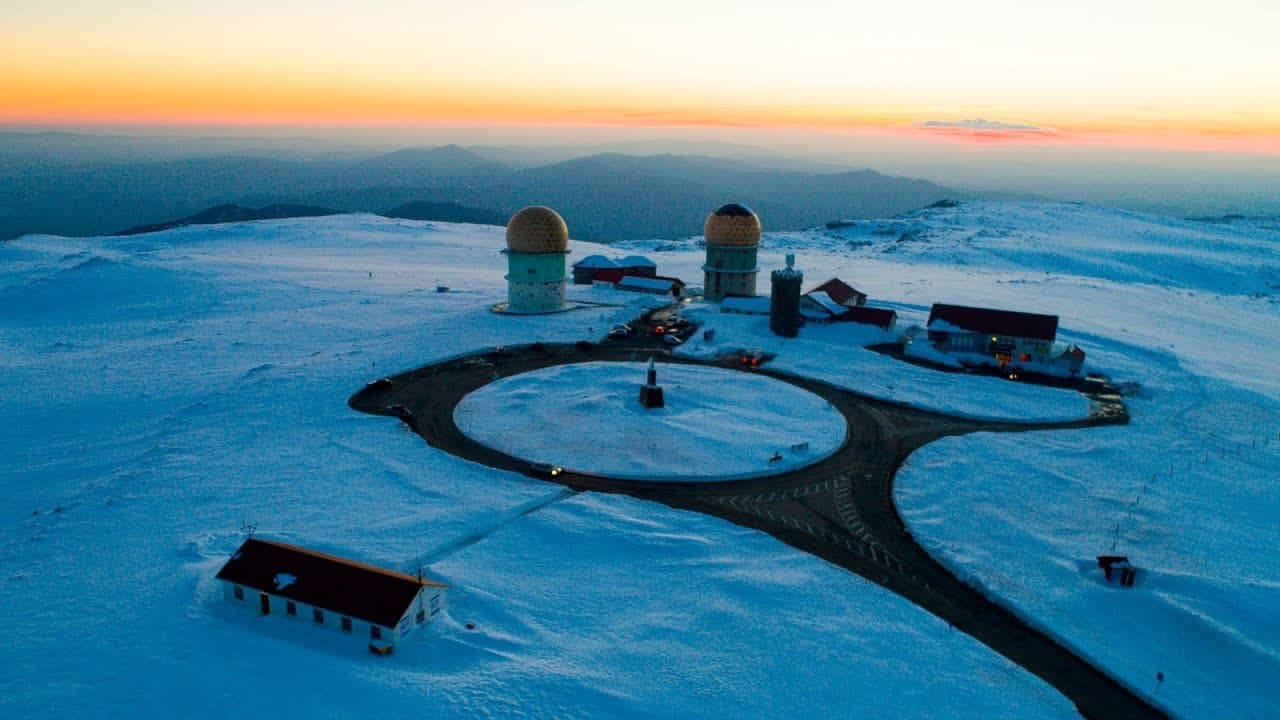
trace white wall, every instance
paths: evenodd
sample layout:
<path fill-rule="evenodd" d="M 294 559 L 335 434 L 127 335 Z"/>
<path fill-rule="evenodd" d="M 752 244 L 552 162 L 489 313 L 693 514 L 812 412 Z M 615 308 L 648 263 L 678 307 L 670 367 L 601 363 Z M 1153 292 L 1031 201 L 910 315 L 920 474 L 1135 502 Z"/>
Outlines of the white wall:
<path fill-rule="evenodd" d="M 325 630 L 354 638 L 363 646 L 372 641 L 371 634 L 372 624 L 352 617 L 352 630 L 345 633 L 341 628 L 341 614 L 321 608 L 324 618 L 324 625 L 318 624 L 313 621 L 314 606 L 295 601 L 297 615 L 293 616 L 287 613 L 288 599 L 268 593 L 272 618 L 302 624 L 318 630 Z M 219 580 L 224 586 L 224 599 L 234 607 L 240 607 L 246 612 L 260 616 L 260 591 L 243 586 L 244 600 L 237 600 L 234 596 L 234 584 L 224 580 Z M 381 644 L 394 644 L 398 638 L 395 629 L 382 627 L 382 639 L 375 641 Z"/>

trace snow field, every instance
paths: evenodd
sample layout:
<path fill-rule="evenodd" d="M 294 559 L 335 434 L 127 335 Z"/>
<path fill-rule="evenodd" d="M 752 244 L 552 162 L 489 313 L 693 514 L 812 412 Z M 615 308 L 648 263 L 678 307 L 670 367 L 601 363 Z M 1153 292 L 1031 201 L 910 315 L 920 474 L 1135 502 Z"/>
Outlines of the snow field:
<path fill-rule="evenodd" d="M 846 421 L 828 402 L 793 385 L 768 377 L 719 368 L 659 363 L 656 368 L 666 407 L 647 411 L 638 403 L 639 387 L 646 379 L 647 363 L 590 362 L 542 369 L 497 380 L 467 395 L 455 410 L 454 420 L 466 435 L 487 446 L 530 462 L 549 462 L 569 469 L 610 477 L 688 481 L 725 480 L 778 473 L 815 463 L 841 448 L 847 433 Z"/>
<path fill-rule="evenodd" d="M 353 216 L 178 229 L 150 236 L 75 240 L 33 237 L 0 245 L 0 490 L 0 612 L 7 622 L 0 648 L 0 716 L 7 718 L 133 716 L 219 717 L 268 707 L 278 717 L 440 716 L 525 717 L 823 715 L 848 707 L 879 716 L 1072 717 L 1071 705 L 1045 684 L 899 597 L 758 533 L 707 517 L 613 496 L 557 497 L 563 488 L 470 464 L 431 449 L 395 421 L 353 413 L 344 400 L 367 380 L 475 348 L 598 337 L 654 300 L 570 287 L 571 297 L 626 305 L 518 320 L 488 312 L 504 295 L 501 230 Z M 384 659 L 375 659 L 347 637 L 230 611 L 217 595 L 212 576 L 240 542 L 246 521 L 266 535 L 392 568 L 409 569 L 418 557 L 431 558 L 430 572 L 452 584 L 449 615 Z M 519 518 L 518 509 L 546 501 L 547 508 Z"/>

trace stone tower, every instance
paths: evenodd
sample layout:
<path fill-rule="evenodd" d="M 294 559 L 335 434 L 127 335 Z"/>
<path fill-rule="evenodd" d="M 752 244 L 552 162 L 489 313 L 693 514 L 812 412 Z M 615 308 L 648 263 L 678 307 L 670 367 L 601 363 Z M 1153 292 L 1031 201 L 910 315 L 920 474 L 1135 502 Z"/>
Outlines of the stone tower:
<path fill-rule="evenodd" d="M 792 338 L 797 337 L 800 325 L 800 298 L 803 275 L 801 271 L 794 269 L 794 254 L 787 254 L 786 259 L 786 268 L 772 271 L 771 276 L 770 329 L 773 333 L 782 337 Z"/>

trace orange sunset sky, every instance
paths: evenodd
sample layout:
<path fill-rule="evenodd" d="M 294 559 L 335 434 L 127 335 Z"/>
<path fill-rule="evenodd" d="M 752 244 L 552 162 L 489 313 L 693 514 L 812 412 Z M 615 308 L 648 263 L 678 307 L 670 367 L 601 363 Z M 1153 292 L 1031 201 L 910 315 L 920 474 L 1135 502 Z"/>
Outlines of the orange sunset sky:
<path fill-rule="evenodd" d="M 898 133 L 973 142 L 1086 143 L 1280 154 L 1280 2 L 947 2 L 877 3 L 875 7 L 819 0 L 767 3 L 652 0 L 631 6 L 597 2 L 422 2 L 370 0 L 337 8 L 328 3 L 226 1 L 216 4 L 144 2 L 18 1 L 0 23 L 0 123 L 11 126 L 92 125 L 274 125 L 340 127 L 448 123 L 818 129 Z"/>

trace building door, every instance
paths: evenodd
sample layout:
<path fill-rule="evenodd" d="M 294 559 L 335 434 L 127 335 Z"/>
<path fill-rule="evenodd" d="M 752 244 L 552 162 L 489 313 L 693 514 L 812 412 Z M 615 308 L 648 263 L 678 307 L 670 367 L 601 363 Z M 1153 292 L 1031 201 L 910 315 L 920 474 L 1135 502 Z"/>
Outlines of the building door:
<path fill-rule="evenodd" d="M 261 614 L 266 615 L 270 615 L 270 600 L 268 595 L 264 593 L 260 593 L 260 602 Z"/>

